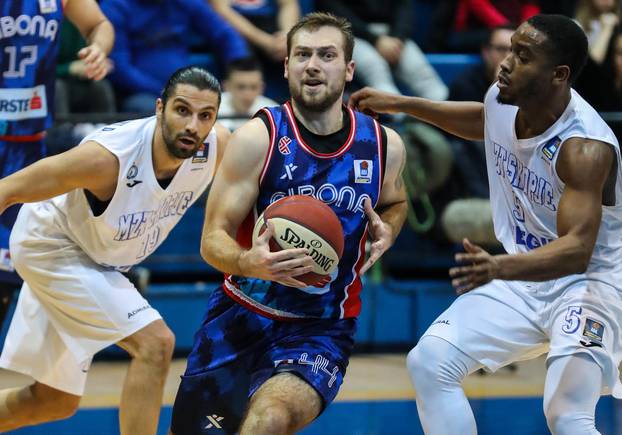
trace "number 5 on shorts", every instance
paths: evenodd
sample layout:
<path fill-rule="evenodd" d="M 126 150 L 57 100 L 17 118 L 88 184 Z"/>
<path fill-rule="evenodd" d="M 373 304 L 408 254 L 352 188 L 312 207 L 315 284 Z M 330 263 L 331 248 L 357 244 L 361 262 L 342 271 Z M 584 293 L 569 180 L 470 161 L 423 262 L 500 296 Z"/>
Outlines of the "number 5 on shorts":
<path fill-rule="evenodd" d="M 580 316 L 582 312 L 582 307 L 578 306 L 569 306 L 565 318 L 566 323 L 562 326 L 562 330 L 564 333 L 571 334 L 577 331 L 579 327 L 581 322 L 581 318 Z"/>

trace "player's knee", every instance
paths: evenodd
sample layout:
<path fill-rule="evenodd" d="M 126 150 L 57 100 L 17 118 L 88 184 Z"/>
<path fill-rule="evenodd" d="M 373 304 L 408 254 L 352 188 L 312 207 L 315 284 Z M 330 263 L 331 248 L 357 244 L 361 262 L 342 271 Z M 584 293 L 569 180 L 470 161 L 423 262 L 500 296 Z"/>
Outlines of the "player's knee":
<path fill-rule="evenodd" d="M 65 419 L 74 415 L 78 409 L 81 397 L 47 387 L 35 384 L 29 388 L 36 405 L 32 407 L 32 418 L 40 422 Z"/>
<path fill-rule="evenodd" d="M 265 402 L 258 406 L 253 406 L 249 417 L 252 422 L 252 434 L 271 434 L 278 435 L 291 433 L 296 424 L 292 413 L 285 404 L 279 401 L 271 401 Z"/>
<path fill-rule="evenodd" d="M 141 336 L 137 351 L 133 356 L 151 364 L 157 366 L 168 367 L 174 350 L 175 342 L 175 338 L 173 332 L 162 322 L 160 325 L 151 327 L 146 333 Z"/>
<path fill-rule="evenodd" d="M 429 347 L 426 340 L 422 340 L 407 354 L 407 367 L 412 381 L 415 385 L 424 382 L 428 383 L 437 379 L 439 370 L 439 365 L 435 358 L 433 353 L 428 351 Z"/>
<path fill-rule="evenodd" d="M 544 411 L 545 413 L 548 427 L 553 434 L 560 435 L 579 435 L 591 433 L 597 433 L 595 427 L 595 418 L 593 414 L 581 412 L 564 410 L 556 410 L 550 407 Z"/>

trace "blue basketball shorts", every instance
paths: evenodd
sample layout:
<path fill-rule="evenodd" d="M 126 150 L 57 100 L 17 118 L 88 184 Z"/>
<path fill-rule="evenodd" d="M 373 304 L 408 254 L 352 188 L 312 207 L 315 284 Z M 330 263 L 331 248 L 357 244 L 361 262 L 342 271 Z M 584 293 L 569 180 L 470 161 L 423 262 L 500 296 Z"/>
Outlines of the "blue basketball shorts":
<path fill-rule="evenodd" d="M 333 401 L 342 383 L 353 346 L 357 319 L 318 319 L 290 322 L 276 321 L 253 312 L 235 302 L 225 294 L 221 287 L 211 295 L 204 321 L 196 334 L 193 349 L 188 358 L 186 371 L 182 378 L 173 409 L 171 429 L 175 435 L 233 434 L 237 432 L 249 399 L 269 378 L 284 371 L 294 373 L 313 387 L 322 398 L 324 408 Z"/>
<path fill-rule="evenodd" d="M 44 157 L 46 153 L 46 149 L 43 140 L 28 142 L 8 141 L 0 140 L 0 177 L 4 178 L 37 161 Z M 20 208 L 22 204 L 16 204 L 5 210 L 0 217 L 0 283 L 12 284 L 19 285 L 22 281 L 14 270 L 13 265 L 10 259 L 9 246 L 9 240 L 10 234 Z"/>

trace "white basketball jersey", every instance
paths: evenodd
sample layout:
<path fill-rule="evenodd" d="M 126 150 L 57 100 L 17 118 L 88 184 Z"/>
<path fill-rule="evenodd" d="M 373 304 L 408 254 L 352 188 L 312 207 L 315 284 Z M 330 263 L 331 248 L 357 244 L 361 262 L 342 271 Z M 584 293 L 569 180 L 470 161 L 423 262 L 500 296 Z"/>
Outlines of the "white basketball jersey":
<path fill-rule="evenodd" d="M 485 98 L 485 145 L 494 227 L 497 239 L 501 242 L 508 253 L 527 252 L 558 238 L 556 223 L 559 202 L 564 186 L 555 169 L 560 149 L 566 140 L 573 137 L 588 138 L 611 144 L 615 148 L 617 161 L 617 174 L 615 190 L 615 206 L 602 206 L 602 221 L 587 274 L 612 282 L 611 272 L 622 269 L 622 167 L 618 142 L 612 131 L 596 112 L 579 94 L 572 90 L 571 100 L 560 118 L 540 136 L 527 139 L 516 139 L 515 120 L 518 110 L 517 106 L 500 104 L 496 99 L 498 92 L 497 85 L 492 85 Z"/>
<path fill-rule="evenodd" d="M 98 264 L 124 270 L 142 261 L 160 245 L 187 210 L 203 193 L 213 177 L 217 152 L 217 139 L 215 129 L 211 130 L 203 145 L 194 156 L 185 160 L 166 189 L 162 188 L 156 178 L 153 165 L 152 145 L 156 123 L 155 116 L 142 119 L 115 124 L 99 129 L 88 136 L 81 142 L 94 141 L 102 145 L 117 157 L 120 165 L 116 190 L 105 211 L 95 217 L 82 188 L 51 199 L 58 212 L 58 222 L 66 234 L 76 243 Z M 197 251 L 199 237 L 197 232 Z"/>

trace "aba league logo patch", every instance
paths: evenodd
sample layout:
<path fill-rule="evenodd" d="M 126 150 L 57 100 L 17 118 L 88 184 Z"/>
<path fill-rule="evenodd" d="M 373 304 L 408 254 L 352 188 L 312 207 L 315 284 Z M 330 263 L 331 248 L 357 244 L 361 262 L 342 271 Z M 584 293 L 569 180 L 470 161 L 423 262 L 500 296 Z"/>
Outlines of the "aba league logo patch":
<path fill-rule="evenodd" d="M 192 159 L 191 163 L 205 163 L 208 159 L 205 143 L 202 143 L 198 148 Z"/>
<path fill-rule="evenodd" d="M 57 5 L 56 0 L 39 0 L 39 5 L 40 11 L 42 14 L 53 13 L 57 11 Z"/>
<path fill-rule="evenodd" d="M 561 139 L 560 138 L 556 136 L 547 142 L 544 146 L 542 150 L 542 152 L 547 159 L 551 161 L 552 161 L 554 156 L 559 148 L 559 147 L 561 143 Z"/>
<path fill-rule="evenodd" d="M 285 155 L 289 155 L 291 152 L 288 145 L 291 143 L 291 139 L 286 136 L 284 136 L 279 139 L 278 144 L 278 149 L 281 154 Z"/>
<path fill-rule="evenodd" d="M 367 184 L 371 183 L 372 179 L 373 169 L 373 161 L 369 160 L 354 160 L 355 183 L 360 183 Z"/>

